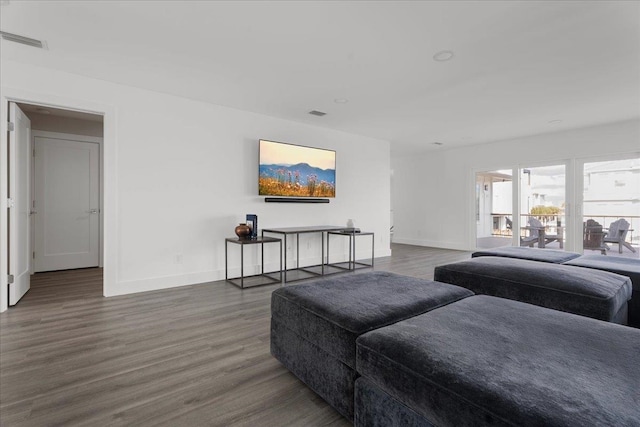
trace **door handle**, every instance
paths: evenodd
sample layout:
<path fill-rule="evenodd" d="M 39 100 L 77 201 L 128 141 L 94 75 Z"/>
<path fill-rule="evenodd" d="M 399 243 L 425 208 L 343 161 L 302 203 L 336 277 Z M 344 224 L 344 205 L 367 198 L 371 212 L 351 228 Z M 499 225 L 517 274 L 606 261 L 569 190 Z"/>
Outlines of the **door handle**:
<path fill-rule="evenodd" d="M 92 214 L 96 214 L 99 213 L 99 209 L 89 209 L 91 210 L 87 210 L 86 213 Z"/>
<path fill-rule="evenodd" d="M 38 211 L 33 211 L 33 210 L 29 212 L 30 217 L 31 216 L 38 213 L 36 212 Z"/>

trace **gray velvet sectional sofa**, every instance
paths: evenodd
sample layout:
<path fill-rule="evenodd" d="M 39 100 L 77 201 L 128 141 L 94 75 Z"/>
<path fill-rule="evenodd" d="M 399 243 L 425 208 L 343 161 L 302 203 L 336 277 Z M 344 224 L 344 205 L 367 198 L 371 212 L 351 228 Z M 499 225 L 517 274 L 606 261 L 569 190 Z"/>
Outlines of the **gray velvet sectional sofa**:
<path fill-rule="evenodd" d="M 606 256 L 592 254 L 580 256 L 563 263 L 566 265 L 581 267 L 591 269 L 606 271 L 629 277 L 632 283 L 632 294 L 628 304 L 628 325 L 633 327 L 640 328 L 640 260 L 637 260 L 612 256 Z"/>
<path fill-rule="evenodd" d="M 407 319 L 469 296 L 474 293 L 463 288 L 385 272 L 373 272 L 324 279 L 278 289 L 272 293 L 271 312 L 271 353 L 292 372 L 348 419 L 353 419 L 354 382 L 358 376 L 356 369 L 356 338 L 365 333 Z"/>
<path fill-rule="evenodd" d="M 579 257 L 578 253 L 561 250 L 510 246 L 501 247 L 477 251 L 472 254 L 472 258 L 487 256 L 512 258 L 560 264 Z"/>
<path fill-rule="evenodd" d="M 633 327 L 640 328 L 640 260 L 613 256 L 606 256 L 593 254 L 585 255 L 557 250 L 519 247 L 501 247 L 479 251 L 472 253 L 472 258 L 488 256 L 493 257 L 504 257 L 560 264 L 604 271 L 618 274 L 630 278 L 632 285 L 632 294 L 628 304 L 628 325 Z"/>
<path fill-rule="evenodd" d="M 478 294 L 496 296 L 616 323 L 627 324 L 628 301 L 631 297 L 632 285 L 628 277 L 609 272 L 559 264 L 515 258 L 484 256 L 436 267 L 434 273 L 434 279 L 440 282 L 452 284 L 469 289 Z"/>
<path fill-rule="evenodd" d="M 492 296 L 476 295 L 463 287 L 380 272 L 371 272 L 320 280 L 278 289 L 272 294 L 271 352 L 285 366 L 336 409 L 357 426 L 590 425 L 640 425 L 640 330 L 583 316 Z M 631 291 L 624 284 L 622 293 Z"/>
<path fill-rule="evenodd" d="M 357 369 L 361 376 L 356 382 L 355 426 L 435 425 L 441 426 L 640 426 L 640 354 L 640 330 L 519 302 L 488 296 L 472 296 L 433 311 L 363 335 L 357 341 Z"/>

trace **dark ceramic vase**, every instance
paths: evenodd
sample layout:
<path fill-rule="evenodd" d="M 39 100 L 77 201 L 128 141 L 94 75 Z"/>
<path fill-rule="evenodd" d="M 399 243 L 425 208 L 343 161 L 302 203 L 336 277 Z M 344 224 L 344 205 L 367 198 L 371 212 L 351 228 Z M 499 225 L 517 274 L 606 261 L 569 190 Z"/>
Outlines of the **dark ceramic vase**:
<path fill-rule="evenodd" d="M 244 223 L 242 223 L 235 227 L 235 232 L 239 239 L 248 239 L 251 234 L 251 228 Z"/>

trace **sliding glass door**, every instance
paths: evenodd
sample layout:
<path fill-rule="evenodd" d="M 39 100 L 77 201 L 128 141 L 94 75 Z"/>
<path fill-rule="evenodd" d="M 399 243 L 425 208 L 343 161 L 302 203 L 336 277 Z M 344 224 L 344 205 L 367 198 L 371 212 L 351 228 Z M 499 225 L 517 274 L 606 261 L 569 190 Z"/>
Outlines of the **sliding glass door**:
<path fill-rule="evenodd" d="M 512 209 L 512 196 L 513 192 L 512 177 L 512 169 L 476 172 L 476 248 L 492 248 L 512 245 L 512 226 L 513 222 Z"/>
<path fill-rule="evenodd" d="M 564 249 L 566 224 L 565 216 L 566 198 L 566 167 L 563 163 L 558 165 L 520 168 L 519 200 L 520 234 L 520 245 L 525 246 L 541 248 Z"/>
<path fill-rule="evenodd" d="M 640 252 L 640 154 L 628 158 L 596 161 L 587 161 L 581 162 L 582 170 L 582 235 L 581 242 L 585 254 L 591 253 L 612 256 L 639 259 Z"/>
<path fill-rule="evenodd" d="M 619 257 L 640 259 L 640 152 L 630 154 L 586 159 L 576 159 L 552 165 L 536 165 L 507 169 L 499 169 L 475 172 L 475 248 L 482 249 L 513 245 L 549 249 L 557 249 Z"/>

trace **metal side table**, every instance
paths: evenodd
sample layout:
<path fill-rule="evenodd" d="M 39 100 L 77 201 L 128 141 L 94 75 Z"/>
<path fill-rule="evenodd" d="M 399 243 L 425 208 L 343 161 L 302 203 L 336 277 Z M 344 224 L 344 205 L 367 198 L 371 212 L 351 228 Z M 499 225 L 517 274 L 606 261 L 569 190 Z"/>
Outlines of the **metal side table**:
<path fill-rule="evenodd" d="M 254 239 L 225 238 L 225 280 L 241 288 L 259 286 L 277 283 L 282 283 L 282 240 L 278 238 L 268 237 L 263 237 L 265 236 Z M 261 273 L 249 276 L 244 276 L 244 245 L 254 245 L 258 243 L 261 247 Z M 279 253 L 280 267 L 278 271 L 264 273 L 264 243 L 279 243 Z M 228 243 L 240 245 L 240 264 L 241 272 L 239 277 L 231 278 L 228 277 Z M 249 283 L 245 287 L 245 280 L 249 279 Z M 278 278 L 272 277 L 276 274 Z"/>
<path fill-rule="evenodd" d="M 329 231 L 327 234 L 327 265 L 347 270 L 355 270 L 361 268 L 374 268 L 375 237 L 373 232 L 360 232 L 338 231 Z M 349 237 L 349 259 L 346 267 L 342 266 L 346 263 L 335 263 L 331 264 L 329 261 L 329 252 L 330 244 L 329 237 L 332 235 L 336 235 Z M 371 263 L 356 260 L 356 241 L 358 236 L 371 236 Z"/>

